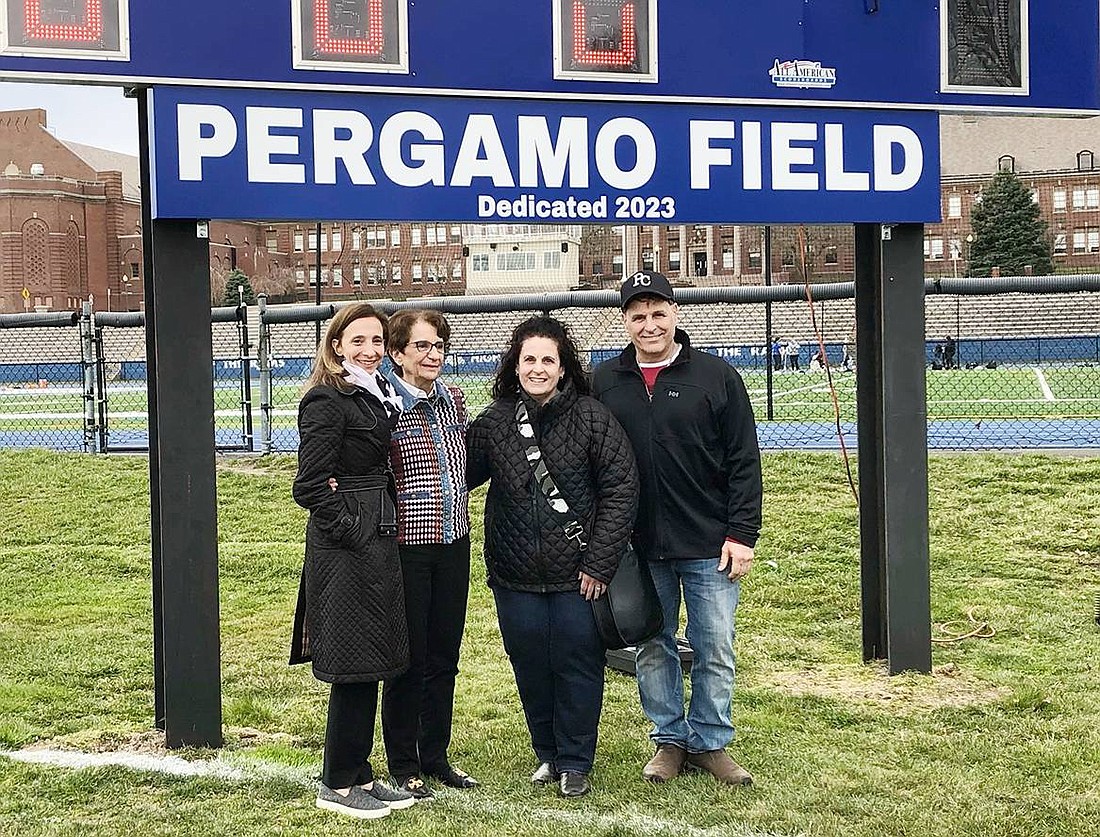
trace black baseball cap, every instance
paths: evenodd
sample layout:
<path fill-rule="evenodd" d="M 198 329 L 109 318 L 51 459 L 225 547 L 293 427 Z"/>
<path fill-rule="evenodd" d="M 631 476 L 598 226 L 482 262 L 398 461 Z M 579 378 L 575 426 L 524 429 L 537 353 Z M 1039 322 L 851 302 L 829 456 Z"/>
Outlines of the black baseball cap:
<path fill-rule="evenodd" d="M 674 302 L 673 289 L 666 276 L 661 273 L 654 271 L 642 270 L 628 276 L 623 280 L 620 291 L 621 302 L 620 307 L 624 310 L 634 298 L 641 296 L 652 296 Z"/>

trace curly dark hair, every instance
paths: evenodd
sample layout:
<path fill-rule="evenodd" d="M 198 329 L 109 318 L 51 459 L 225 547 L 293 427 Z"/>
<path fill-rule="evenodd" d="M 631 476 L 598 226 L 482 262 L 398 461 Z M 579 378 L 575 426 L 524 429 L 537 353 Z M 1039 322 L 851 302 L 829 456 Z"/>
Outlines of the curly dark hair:
<path fill-rule="evenodd" d="M 565 324 L 556 319 L 546 316 L 537 316 L 528 319 L 516 327 L 512 334 L 508 345 L 501 357 L 492 388 L 493 399 L 504 399 L 515 398 L 520 390 L 520 385 L 517 370 L 521 350 L 524 342 L 530 337 L 543 337 L 553 340 L 556 344 L 564 375 L 561 384 L 571 380 L 579 395 L 589 395 L 591 391 L 588 376 L 581 363 L 579 352 Z"/>

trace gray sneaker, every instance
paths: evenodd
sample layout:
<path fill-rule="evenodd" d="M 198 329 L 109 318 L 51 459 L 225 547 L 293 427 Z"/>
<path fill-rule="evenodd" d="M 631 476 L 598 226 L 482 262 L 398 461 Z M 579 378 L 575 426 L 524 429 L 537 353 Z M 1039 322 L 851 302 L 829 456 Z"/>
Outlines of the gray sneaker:
<path fill-rule="evenodd" d="M 316 802 L 318 808 L 334 811 L 352 817 L 362 819 L 375 819 L 388 816 L 390 812 L 389 806 L 374 797 L 359 787 L 352 787 L 346 797 L 322 784 L 319 786 Z"/>
<path fill-rule="evenodd" d="M 369 787 L 362 786 L 362 790 L 391 809 L 401 809 L 410 807 L 417 801 L 415 796 L 407 791 L 391 787 L 376 778 Z"/>

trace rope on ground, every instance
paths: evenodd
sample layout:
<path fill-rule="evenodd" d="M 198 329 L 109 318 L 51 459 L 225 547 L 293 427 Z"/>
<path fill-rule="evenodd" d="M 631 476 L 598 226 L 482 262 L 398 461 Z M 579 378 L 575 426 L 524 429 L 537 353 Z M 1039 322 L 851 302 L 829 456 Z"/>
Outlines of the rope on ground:
<path fill-rule="evenodd" d="M 967 610 L 967 620 L 952 620 L 939 624 L 934 625 L 934 629 L 944 636 L 933 636 L 931 641 L 935 643 L 951 643 L 970 638 L 992 638 L 997 632 L 988 622 L 977 619 L 974 614 L 974 608 Z"/>

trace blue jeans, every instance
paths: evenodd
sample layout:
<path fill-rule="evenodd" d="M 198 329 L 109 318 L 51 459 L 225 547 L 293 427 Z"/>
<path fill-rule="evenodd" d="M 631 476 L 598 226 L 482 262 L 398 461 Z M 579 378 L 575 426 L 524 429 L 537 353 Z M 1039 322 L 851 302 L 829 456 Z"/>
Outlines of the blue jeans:
<path fill-rule="evenodd" d="M 521 592 L 495 587 L 493 591 L 504 645 L 512 665 L 534 752 L 540 762 L 548 762 L 559 771 L 590 773 L 594 761 L 604 688 L 605 650 L 596 628 L 591 604 L 577 592 L 553 593 Z"/>
<path fill-rule="evenodd" d="M 715 559 L 651 561 L 649 565 L 664 612 L 664 628 L 662 633 L 639 649 L 637 655 L 637 677 L 642 706 L 653 727 L 650 736 L 655 743 L 674 743 L 691 752 L 702 752 L 723 749 L 734 737 L 731 707 L 735 676 L 735 615 L 741 583 L 730 581 L 727 575 L 718 571 Z M 679 623 L 681 591 L 687 611 L 687 638 L 694 652 L 691 674 L 691 699 L 685 716 L 683 676 L 675 636 Z"/>

